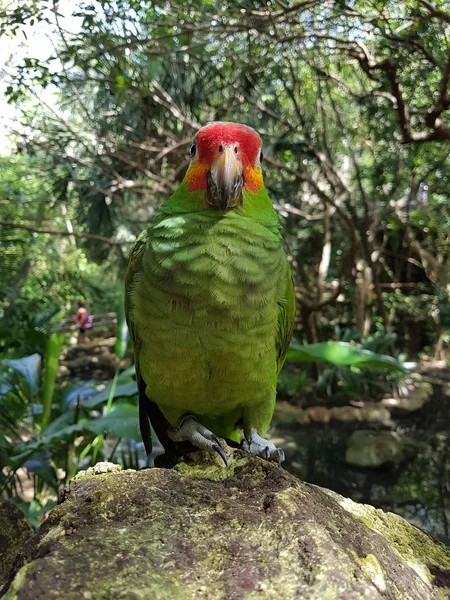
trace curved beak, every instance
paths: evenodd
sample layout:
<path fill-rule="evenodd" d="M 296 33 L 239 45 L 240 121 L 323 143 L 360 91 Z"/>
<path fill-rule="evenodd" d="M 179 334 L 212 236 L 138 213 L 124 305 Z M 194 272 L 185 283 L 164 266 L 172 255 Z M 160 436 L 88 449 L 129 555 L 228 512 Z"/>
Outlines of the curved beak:
<path fill-rule="evenodd" d="M 209 204 L 217 207 L 222 210 L 229 208 L 234 207 L 239 203 L 243 186 L 243 180 L 242 173 L 243 169 L 241 161 L 236 156 L 233 149 L 225 146 L 218 159 L 213 162 L 210 170 L 207 176 L 207 200 Z"/>

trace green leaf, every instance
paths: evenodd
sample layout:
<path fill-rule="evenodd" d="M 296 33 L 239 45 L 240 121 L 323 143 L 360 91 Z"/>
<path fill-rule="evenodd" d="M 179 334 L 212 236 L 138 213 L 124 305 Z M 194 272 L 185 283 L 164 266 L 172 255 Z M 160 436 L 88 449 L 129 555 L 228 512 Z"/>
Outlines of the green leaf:
<path fill-rule="evenodd" d="M 24 465 L 24 464 L 40 447 L 34 442 L 29 442 L 26 447 L 24 451 L 19 454 L 12 456 L 8 457 L 8 465 L 12 467 L 13 469 L 17 469 Z"/>
<path fill-rule="evenodd" d="M 93 408 L 108 400 L 111 389 L 112 384 L 110 383 L 101 391 L 95 394 L 86 400 L 82 401 L 82 406 L 89 408 Z M 133 396 L 137 394 L 137 385 L 135 381 L 124 384 L 117 385 L 114 391 L 114 398 L 123 397 L 129 397 Z"/>
<path fill-rule="evenodd" d="M 69 383 L 63 388 L 61 395 L 61 410 L 65 410 L 70 407 L 76 404 L 79 398 L 81 402 L 91 397 L 92 395 L 97 393 L 92 381 L 86 381 L 81 384 L 77 384 Z"/>
<path fill-rule="evenodd" d="M 36 353 L 29 356 L 24 357 L 20 359 L 10 359 L 1 361 L 4 365 L 14 369 L 23 375 L 29 385 L 30 391 L 33 396 L 37 394 L 39 387 L 39 379 L 41 360 L 41 356 Z"/>
<path fill-rule="evenodd" d="M 28 471 L 36 475 L 51 487 L 56 490 L 58 486 L 58 479 L 56 470 L 50 463 L 50 455 L 47 450 L 44 452 L 38 452 L 33 454 L 22 466 Z"/>
<path fill-rule="evenodd" d="M 59 359 L 62 346 L 65 340 L 65 335 L 61 333 L 52 333 L 49 337 L 47 343 L 45 359 L 45 368 L 44 385 L 42 399 L 44 409 L 42 419 L 42 427 L 46 427 L 50 421 L 51 409 L 59 363 Z"/>
<path fill-rule="evenodd" d="M 134 377 L 136 372 L 134 364 L 129 367 L 120 373 L 118 377 L 118 383 L 123 383 L 127 382 L 132 378 Z"/>
<path fill-rule="evenodd" d="M 358 348 L 349 343 L 343 342 L 332 341 L 323 343 L 307 345 L 303 346 L 299 344 L 292 344 L 287 354 L 286 360 L 298 362 L 327 362 L 339 366 L 355 366 L 361 368 L 369 368 L 393 371 L 405 371 L 404 366 L 398 361 L 391 356 L 377 354 L 368 350 Z"/>
<path fill-rule="evenodd" d="M 65 412 L 58 417 L 52 421 L 48 427 L 41 431 L 40 436 L 44 438 L 48 438 L 52 437 L 56 434 L 74 423 L 75 417 L 75 407 L 71 406 L 66 408 Z"/>
<path fill-rule="evenodd" d="M 24 513 L 28 521 L 32 527 L 37 528 L 41 524 L 42 516 L 56 505 L 56 500 L 48 499 L 43 505 L 35 500 L 28 502 L 23 501 L 18 495 L 8 500 Z"/>
<path fill-rule="evenodd" d="M 138 406 L 127 404 L 121 404 L 106 415 L 100 418 L 85 424 L 91 431 L 100 435 L 107 431 L 111 431 L 121 438 L 132 439 L 140 439 L 139 429 Z"/>
<path fill-rule="evenodd" d="M 123 294 L 122 294 L 118 303 L 117 310 L 117 337 L 115 345 L 115 352 L 118 358 L 122 360 L 125 356 L 128 348 L 129 340 L 129 333 L 125 315 L 124 298 Z"/>

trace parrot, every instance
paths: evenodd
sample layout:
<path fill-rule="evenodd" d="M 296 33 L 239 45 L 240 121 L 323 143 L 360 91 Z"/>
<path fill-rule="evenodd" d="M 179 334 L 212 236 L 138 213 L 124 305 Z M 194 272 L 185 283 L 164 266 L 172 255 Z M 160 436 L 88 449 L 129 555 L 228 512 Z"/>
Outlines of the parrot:
<path fill-rule="evenodd" d="M 185 177 L 172 196 L 161 205 L 155 218 L 137 239 L 130 253 L 125 280 L 125 312 L 134 351 L 139 403 L 139 424 L 147 456 L 152 452 L 151 425 L 168 456 L 180 457 L 187 451 L 202 449 L 219 454 L 226 465 L 227 459 L 219 437 L 252 454 L 279 464 L 284 460 L 284 452 L 265 437 L 275 410 L 277 380 L 291 340 L 295 315 L 295 292 L 291 270 L 283 245 L 278 216 L 265 189 L 261 167 L 262 155 L 260 135 L 252 128 L 243 124 L 216 121 L 199 128 L 190 148 L 190 161 Z"/>

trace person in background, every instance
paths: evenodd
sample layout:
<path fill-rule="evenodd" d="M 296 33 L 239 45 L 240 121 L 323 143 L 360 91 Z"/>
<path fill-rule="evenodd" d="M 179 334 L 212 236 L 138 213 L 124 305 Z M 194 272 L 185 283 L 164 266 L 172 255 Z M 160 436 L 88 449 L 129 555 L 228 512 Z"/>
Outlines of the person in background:
<path fill-rule="evenodd" d="M 87 342 L 89 339 L 85 334 L 87 330 L 91 329 L 93 325 L 93 318 L 89 315 L 88 311 L 84 302 L 78 299 L 77 304 L 78 309 L 76 315 L 76 319 L 78 326 L 79 332 L 78 339 L 78 343 Z"/>

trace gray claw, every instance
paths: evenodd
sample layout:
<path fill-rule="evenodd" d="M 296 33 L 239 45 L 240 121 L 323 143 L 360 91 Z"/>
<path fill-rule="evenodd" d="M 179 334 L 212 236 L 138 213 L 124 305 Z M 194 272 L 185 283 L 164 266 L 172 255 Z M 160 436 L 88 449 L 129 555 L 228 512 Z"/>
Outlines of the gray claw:
<path fill-rule="evenodd" d="M 270 461 L 277 462 L 279 466 L 284 461 L 285 457 L 284 451 L 280 448 L 276 448 L 273 443 L 263 438 L 253 429 L 247 439 L 244 439 L 241 445 L 244 450 L 250 453 Z"/>
<path fill-rule="evenodd" d="M 281 465 L 282 463 L 285 459 L 285 454 L 284 452 L 281 448 L 277 448 L 276 451 L 278 454 L 278 465 Z"/>
<path fill-rule="evenodd" d="M 188 441 L 198 448 L 216 452 L 219 454 L 226 465 L 228 464 L 224 450 L 221 446 L 219 438 L 215 434 L 199 423 L 193 415 L 186 415 L 180 419 L 178 429 L 174 430 L 168 432 L 169 436 L 173 441 L 178 442 Z"/>
<path fill-rule="evenodd" d="M 221 457 L 225 464 L 225 466 L 228 466 L 228 464 L 226 456 L 224 451 L 219 443 L 212 446 L 212 447 Z"/>
<path fill-rule="evenodd" d="M 221 447 L 220 441 L 218 437 L 213 433 L 211 431 L 211 438 L 217 445 Z"/>

